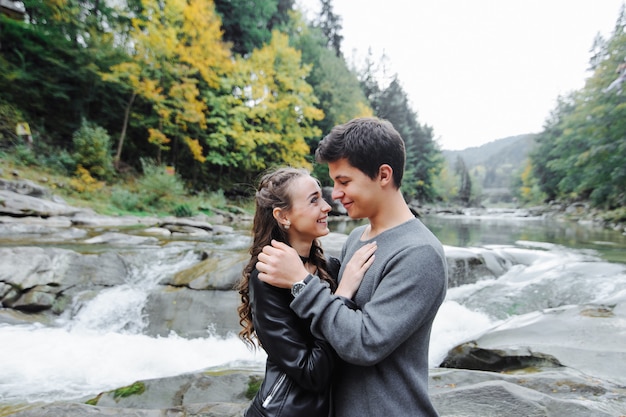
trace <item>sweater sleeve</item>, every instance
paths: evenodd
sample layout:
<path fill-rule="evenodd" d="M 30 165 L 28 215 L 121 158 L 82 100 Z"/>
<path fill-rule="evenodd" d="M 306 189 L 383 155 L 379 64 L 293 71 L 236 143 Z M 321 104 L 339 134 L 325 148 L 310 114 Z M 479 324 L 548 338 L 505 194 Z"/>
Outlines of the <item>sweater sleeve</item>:
<path fill-rule="evenodd" d="M 445 261 L 433 247 L 428 245 L 414 245 L 405 248 L 388 257 L 381 256 L 383 264 L 376 264 L 379 260 L 379 256 L 365 276 L 362 287 L 367 285 L 371 294 L 358 310 L 351 309 L 335 297 L 330 297 L 327 290 L 317 281 L 311 281 L 300 295 L 291 303 L 291 307 L 300 317 L 312 320 L 312 328 L 313 334 L 328 340 L 341 358 L 352 364 L 366 366 L 375 364 L 384 359 L 409 337 L 423 326 L 431 322 L 445 296 L 447 284 L 446 279 L 447 275 Z"/>
<path fill-rule="evenodd" d="M 250 277 L 250 282 L 252 298 L 252 313 L 255 330 L 263 349 L 267 352 L 268 360 L 275 364 L 295 382 L 305 389 L 317 391 L 326 389 L 331 380 L 336 354 L 327 342 L 314 338 L 311 334 L 308 322 L 297 317 L 289 307 L 292 297 L 289 290 L 273 287 L 260 281 L 258 277 L 258 271 L 254 270 Z"/>

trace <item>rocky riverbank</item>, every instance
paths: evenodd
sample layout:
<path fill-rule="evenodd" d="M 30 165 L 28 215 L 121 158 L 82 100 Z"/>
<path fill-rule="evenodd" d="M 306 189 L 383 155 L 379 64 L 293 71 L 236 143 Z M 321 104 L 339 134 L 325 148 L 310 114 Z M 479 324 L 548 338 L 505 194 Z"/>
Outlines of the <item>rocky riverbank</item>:
<path fill-rule="evenodd" d="M 145 218 L 100 216 L 91 211 L 69 206 L 55 197 L 46 189 L 25 181 L 3 181 L 0 185 L 0 326 L 33 323 L 52 326 L 54 317 L 65 314 L 76 299 L 94 297 L 103 289 L 119 285 L 129 273 L 128 261 L 117 252 L 97 250 L 102 247 L 149 248 L 158 246 L 164 238 L 172 248 L 189 251 L 193 258 L 188 267 L 161 280 L 156 290 L 150 294 L 145 313 L 149 324 L 145 333 L 157 337 L 173 330 L 185 337 L 194 337 L 206 331 L 205 322 L 216 323 L 218 334 L 236 329 L 238 325 L 233 314 L 238 298 L 232 289 L 246 256 L 243 250 L 195 249 L 194 240 L 209 236 L 236 236 L 230 233 L 237 224 L 249 222 L 249 217 L 222 212 L 213 217 L 179 218 Z M 529 314 L 521 314 L 452 349 L 439 367 L 432 369 L 429 380 L 430 393 L 441 416 L 626 416 L 626 352 L 622 349 L 626 344 L 626 273 L 624 264 L 604 266 L 607 279 L 615 282 L 614 290 L 592 301 L 582 298 L 557 307 L 528 306 Z M 142 380 L 128 386 L 78 400 L 40 404 L 0 404 L 0 416 L 29 417 L 58 416 L 123 416 L 224 417 L 239 416 L 249 401 L 262 375 L 258 369 L 207 369 L 172 377 Z M 453 287 L 504 276 L 509 269 L 533 265 L 528 253 L 502 255 L 492 251 L 477 252 L 459 248 L 446 248 Z M 331 252 L 340 249 L 342 236 L 335 234 L 323 244 Z M 562 284 L 568 286 L 580 285 L 574 278 L 586 265 L 572 266 L 572 281 Z M 501 284 L 501 294 L 493 303 L 506 301 L 511 288 Z M 475 303 L 486 302 L 477 292 Z M 536 286 L 526 290 L 547 292 Z M 515 309 L 525 308 L 516 302 Z"/>
<path fill-rule="evenodd" d="M 518 208 L 495 208 L 475 207 L 465 208 L 457 207 L 421 206 L 414 208 L 416 212 L 426 214 L 474 216 L 491 216 L 495 215 L 504 217 L 519 218 L 553 218 L 569 222 L 577 222 L 583 224 L 590 224 L 596 227 L 604 228 L 619 231 L 626 234 L 626 215 L 620 215 L 617 210 L 611 213 L 592 208 L 588 203 L 582 202 L 576 202 L 568 204 L 554 202 L 549 204 L 539 206 Z"/>

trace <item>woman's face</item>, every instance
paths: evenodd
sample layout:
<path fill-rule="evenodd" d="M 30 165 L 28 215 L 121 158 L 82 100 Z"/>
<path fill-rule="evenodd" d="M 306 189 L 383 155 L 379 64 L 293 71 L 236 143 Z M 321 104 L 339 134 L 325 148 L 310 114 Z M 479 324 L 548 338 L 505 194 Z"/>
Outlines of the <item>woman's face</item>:
<path fill-rule="evenodd" d="M 301 176 L 294 180 L 290 187 L 290 191 L 292 199 L 292 209 L 285 215 L 291 223 L 291 225 L 287 232 L 292 243 L 297 240 L 309 242 L 319 237 L 329 233 L 327 220 L 331 207 L 322 197 L 322 193 L 318 183 L 312 176 Z"/>

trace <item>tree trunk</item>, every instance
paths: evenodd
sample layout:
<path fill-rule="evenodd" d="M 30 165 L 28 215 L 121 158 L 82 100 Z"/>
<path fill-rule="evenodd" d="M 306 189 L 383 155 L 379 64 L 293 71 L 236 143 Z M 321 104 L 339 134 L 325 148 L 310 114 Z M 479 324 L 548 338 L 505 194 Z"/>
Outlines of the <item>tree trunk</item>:
<path fill-rule="evenodd" d="M 122 130 L 119 137 L 117 151 L 114 160 L 114 165 L 116 169 L 119 167 L 119 161 L 120 163 L 122 149 L 125 138 L 131 108 L 133 103 L 136 96 L 136 92 L 135 94 L 134 90 L 129 100 L 125 110 L 124 120 Z"/>

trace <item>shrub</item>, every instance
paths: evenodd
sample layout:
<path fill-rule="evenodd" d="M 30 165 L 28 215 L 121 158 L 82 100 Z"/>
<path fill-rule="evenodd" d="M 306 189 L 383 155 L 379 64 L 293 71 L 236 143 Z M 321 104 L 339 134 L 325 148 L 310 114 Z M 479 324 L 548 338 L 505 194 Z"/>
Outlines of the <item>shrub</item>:
<path fill-rule="evenodd" d="M 54 171 L 65 174 L 71 174 L 76 172 L 78 166 L 72 155 L 67 150 L 63 149 L 59 150 L 52 149 L 46 152 L 39 152 L 40 157 L 39 158 L 40 164 L 49 168 Z"/>
<path fill-rule="evenodd" d="M 70 180 L 70 185 L 73 189 L 79 193 L 88 195 L 93 193 L 103 188 L 104 187 L 104 183 L 96 180 L 91 176 L 89 171 L 79 165 L 76 171 L 76 176 Z"/>
<path fill-rule="evenodd" d="M 88 170 L 91 175 L 97 178 L 104 179 L 112 175 L 113 171 L 112 157 L 110 153 L 110 138 L 105 129 L 87 121 L 83 120 L 80 128 L 73 134 L 74 158 L 77 164 Z"/>
<path fill-rule="evenodd" d="M 24 121 L 24 118 L 19 109 L 10 104 L 0 100 L 0 143 L 3 147 L 16 142 L 18 138 L 15 131 L 17 123 Z"/>
<path fill-rule="evenodd" d="M 26 145 L 20 144 L 13 147 L 12 158 L 17 164 L 28 166 L 37 166 L 37 159 L 35 154 L 31 148 Z"/>
<path fill-rule="evenodd" d="M 157 165 L 153 162 L 149 160 L 142 159 L 143 174 L 138 181 L 139 194 L 142 208 L 149 209 L 167 209 L 172 206 L 177 205 L 186 197 L 185 188 L 183 182 L 177 175 L 166 172 L 165 167 Z"/>
<path fill-rule="evenodd" d="M 136 211 L 140 209 L 140 200 L 138 194 L 130 191 L 124 188 L 114 187 L 111 194 L 111 204 L 120 209 L 126 211 Z"/>
<path fill-rule="evenodd" d="M 193 216 L 193 212 L 191 208 L 186 204 L 182 204 L 178 205 L 174 208 L 173 213 L 175 217 L 189 217 Z"/>

